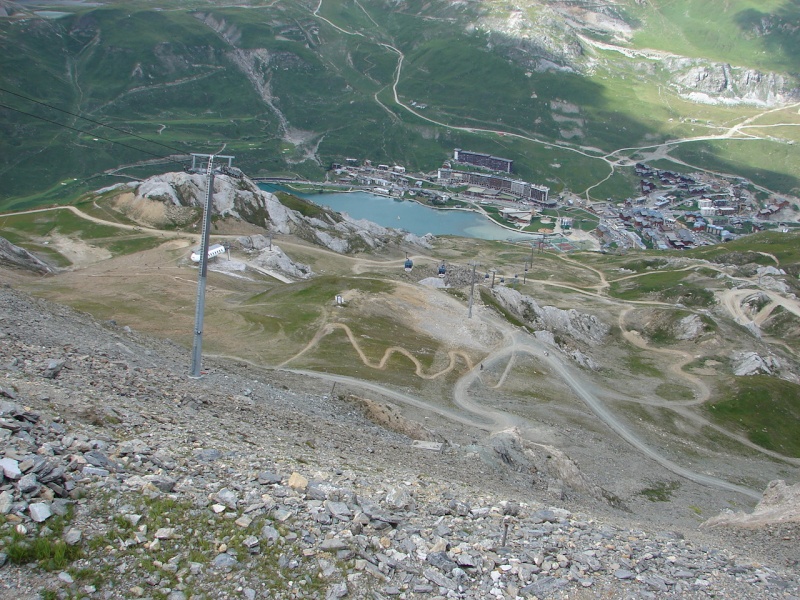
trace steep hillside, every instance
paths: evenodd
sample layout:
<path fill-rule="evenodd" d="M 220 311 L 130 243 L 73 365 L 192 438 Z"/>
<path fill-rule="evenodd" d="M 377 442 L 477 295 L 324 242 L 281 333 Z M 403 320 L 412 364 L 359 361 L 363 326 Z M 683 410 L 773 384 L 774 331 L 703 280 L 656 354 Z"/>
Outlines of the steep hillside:
<path fill-rule="evenodd" d="M 457 443 L 471 436 L 446 423 L 438 428 L 452 441 L 439 453 L 370 421 L 359 398 L 331 394 L 327 384 L 286 372 L 261 370 L 224 361 L 212 361 L 203 380 L 186 377 L 186 352 L 172 344 L 4 288 L 0 290 L 0 370 L 4 380 L 0 392 L 0 584 L 5 594 L 23 600 L 45 597 L 128 598 L 132 597 L 316 599 L 404 597 L 422 599 L 456 596 L 467 599 L 534 597 L 623 598 L 634 596 L 697 599 L 711 595 L 750 600 L 798 594 L 796 547 L 794 523 L 771 525 L 776 534 L 757 529 L 693 531 L 673 527 L 658 531 L 628 521 L 624 513 L 605 514 L 534 492 L 523 482 L 548 476 L 533 467 L 532 461 L 551 462 L 550 449 L 525 447 L 513 431 L 494 436 L 481 450 L 496 466 L 474 460 L 479 449 Z"/>
<path fill-rule="evenodd" d="M 320 179 L 331 162 L 351 157 L 401 163 L 415 169 L 435 169 L 457 146 L 512 157 L 522 178 L 581 193 L 595 188 L 601 198 L 630 196 L 635 180 L 628 160 L 607 159 L 606 154 L 635 146 L 650 147 L 669 140 L 684 140 L 687 146 L 680 161 L 755 178 L 755 182 L 787 193 L 797 186 L 797 157 L 787 145 L 797 140 L 797 114 L 788 107 L 798 101 L 797 58 L 792 49 L 797 9 L 773 2 L 760 13 L 744 2 L 528 2 L 513 9 L 502 3 L 405 2 L 328 0 L 317 2 L 254 2 L 210 9 L 208 3 L 164 2 L 162 11 L 134 3 L 59 3 L 52 8 L 7 2 L 0 23 L 0 162 L 3 185 L 0 207 L 56 202 L 85 189 L 164 170 L 164 155 L 182 165 L 188 152 L 227 152 L 250 175 L 291 172 Z M 754 139 L 765 139 L 764 152 L 747 151 Z M 633 149 L 624 152 L 632 161 L 647 159 Z M 665 145 L 658 158 L 671 158 Z"/>

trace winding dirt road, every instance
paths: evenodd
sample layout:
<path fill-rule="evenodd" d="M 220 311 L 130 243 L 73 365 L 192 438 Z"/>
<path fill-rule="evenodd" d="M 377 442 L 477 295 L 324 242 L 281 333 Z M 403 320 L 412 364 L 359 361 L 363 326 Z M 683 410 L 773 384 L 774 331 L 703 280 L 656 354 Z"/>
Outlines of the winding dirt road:
<path fill-rule="evenodd" d="M 481 376 L 481 370 L 473 365 L 465 352 L 449 351 L 450 364 L 436 373 L 424 373 L 421 363 L 406 349 L 399 347 L 388 348 L 378 363 L 370 361 L 361 348 L 349 327 L 340 323 L 326 323 L 301 352 L 283 363 L 279 368 L 332 381 L 336 381 L 371 390 L 404 403 L 437 413 L 453 421 L 491 432 L 517 427 L 534 442 L 542 441 L 536 437 L 537 426 L 524 418 L 504 411 L 487 408 L 471 398 L 469 389 Z M 520 331 L 494 315 L 490 309 L 475 310 L 477 318 L 501 334 L 503 342 L 489 352 L 482 362 L 487 365 L 499 365 L 504 361 L 508 361 L 496 388 L 501 388 L 512 368 L 516 355 L 529 354 L 546 363 L 573 391 L 601 421 L 639 452 L 675 474 L 702 485 L 715 487 L 757 499 L 761 497 L 760 492 L 711 476 L 695 472 L 680 465 L 653 449 L 623 424 L 591 390 L 592 386 L 577 372 L 558 357 L 556 352 L 545 353 L 548 347 L 529 334 Z M 384 386 L 347 377 L 285 368 L 286 364 L 314 347 L 323 338 L 337 330 L 343 331 L 365 365 L 375 369 L 385 369 L 389 358 L 396 353 L 402 354 L 414 364 L 416 375 L 424 379 L 435 379 L 456 369 L 459 360 L 463 361 L 466 369 L 453 388 L 453 401 L 463 412 L 443 408 L 421 399 Z M 72 206 L 55 208 L 70 210 L 79 216 L 94 222 L 130 230 L 145 231 L 152 234 L 163 235 L 162 231 L 106 221 L 86 214 Z M 609 300 L 603 293 L 609 284 L 602 272 L 587 266 L 601 279 L 593 292 L 582 291 Z M 700 389 L 699 398 L 707 397 L 708 392 L 703 383 L 696 379 L 692 382 Z M 188 237 L 181 232 L 165 232 L 171 237 Z M 41 212 L 54 209 L 35 209 L 27 212 Z M 632 343 L 637 343 L 634 338 L 629 337 Z"/>

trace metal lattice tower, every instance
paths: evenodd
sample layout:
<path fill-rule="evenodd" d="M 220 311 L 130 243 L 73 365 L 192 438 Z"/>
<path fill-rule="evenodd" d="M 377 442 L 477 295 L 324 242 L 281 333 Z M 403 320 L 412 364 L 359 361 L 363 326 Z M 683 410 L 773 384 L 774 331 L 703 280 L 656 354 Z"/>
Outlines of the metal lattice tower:
<path fill-rule="evenodd" d="M 202 337 L 205 302 L 205 297 L 211 217 L 213 201 L 214 169 L 214 158 L 227 159 L 229 169 L 234 156 L 192 154 L 192 169 L 196 171 L 196 160 L 201 157 L 208 160 L 206 168 L 207 186 L 204 206 L 201 237 L 199 269 L 193 344 L 191 370 L 189 376 L 195 378 L 201 378 L 202 352 Z"/>

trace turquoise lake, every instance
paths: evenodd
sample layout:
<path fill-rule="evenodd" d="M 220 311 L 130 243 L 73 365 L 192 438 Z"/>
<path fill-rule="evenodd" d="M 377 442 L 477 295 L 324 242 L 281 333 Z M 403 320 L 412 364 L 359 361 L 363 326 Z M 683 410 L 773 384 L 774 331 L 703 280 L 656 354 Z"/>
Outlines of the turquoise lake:
<path fill-rule="evenodd" d="M 386 227 L 401 229 L 420 236 L 430 233 L 434 235 L 449 235 L 491 240 L 521 240 L 530 238 L 505 229 L 493 223 L 488 219 L 475 213 L 458 210 L 439 210 L 427 207 L 413 201 L 400 201 L 364 192 L 329 193 L 300 194 L 292 190 L 291 193 L 342 213 L 346 213 L 354 219 L 365 219 Z M 269 191 L 276 190 L 274 186 L 262 185 L 262 189 Z"/>

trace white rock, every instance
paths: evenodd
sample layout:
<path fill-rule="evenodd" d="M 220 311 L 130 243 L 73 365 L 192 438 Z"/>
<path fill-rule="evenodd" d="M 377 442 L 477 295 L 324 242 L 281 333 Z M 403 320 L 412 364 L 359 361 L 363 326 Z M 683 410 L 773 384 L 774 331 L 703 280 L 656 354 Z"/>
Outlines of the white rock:
<path fill-rule="evenodd" d="M 52 512 L 48 504 L 44 503 L 34 503 L 29 506 L 29 512 L 32 520 L 36 522 L 42 522 L 52 516 Z"/>
<path fill-rule="evenodd" d="M 22 474 L 17 460 L 9 458 L 2 458 L 0 461 L 0 469 L 2 469 L 5 477 L 12 480 L 16 480 L 20 478 Z"/>

